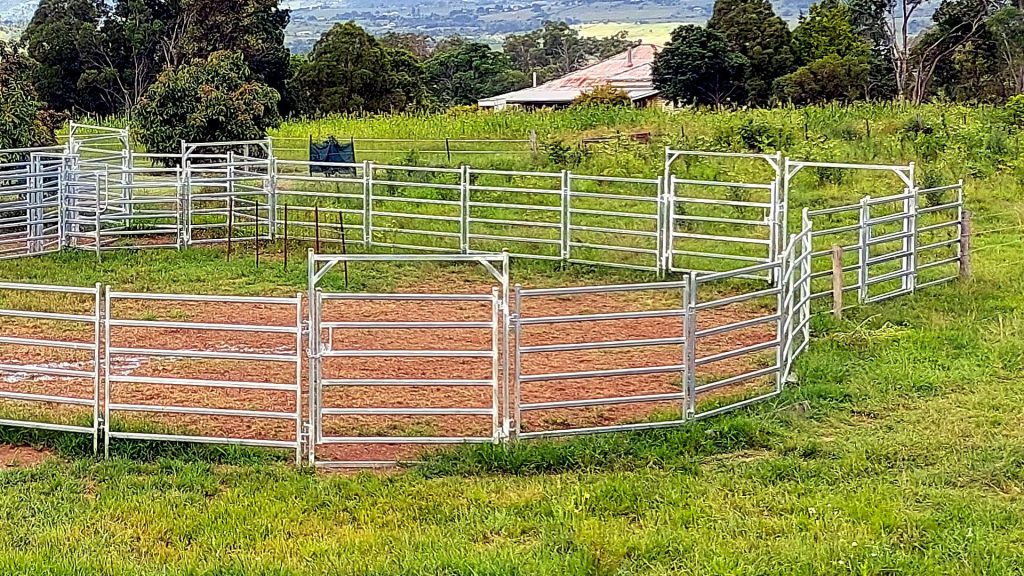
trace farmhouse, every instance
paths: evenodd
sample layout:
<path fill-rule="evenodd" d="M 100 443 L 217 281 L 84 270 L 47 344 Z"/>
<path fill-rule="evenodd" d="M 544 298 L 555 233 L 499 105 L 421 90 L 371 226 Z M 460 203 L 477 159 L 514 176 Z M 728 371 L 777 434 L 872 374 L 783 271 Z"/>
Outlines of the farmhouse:
<path fill-rule="evenodd" d="M 533 87 L 499 95 L 479 101 L 479 107 L 500 110 L 507 107 L 534 108 L 568 106 L 579 95 L 598 86 L 609 85 L 624 90 L 637 106 L 661 105 L 663 102 L 653 84 L 652 69 L 654 59 L 660 48 L 653 44 L 639 44 L 624 52 L 562 77 Z"/>

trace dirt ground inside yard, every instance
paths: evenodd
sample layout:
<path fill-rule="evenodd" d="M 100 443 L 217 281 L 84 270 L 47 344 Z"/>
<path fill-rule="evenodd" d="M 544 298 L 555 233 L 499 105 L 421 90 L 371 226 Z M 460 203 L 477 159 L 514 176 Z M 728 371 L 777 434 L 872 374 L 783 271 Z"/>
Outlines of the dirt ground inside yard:
<path fill-rule="evenodd" d="M 14 446 L 8 446 L 0 444 L 0 469 L 9 468 L 23 468 L 35 466 L 51 458 L 52 454 L 50 452 L 40 449 L 28 447 Z"/>
<path fill-rule="evenodd" d="M 295 335 L 278 333 L 112 326 L 109 346 L 118 348 L 204 351 L 271 355 L 273 360 L 194 359 L 154 356 L 138 351 L 110 355 L 110 374 L 117 376 L 246 382 L 278 385 L 290 389 L 218 388 L 194 384 L 113 383 L 109 401 L 115 404 L 256 410 L 279 415 L 258 418 L 130 411 L 113 413 L 114 429 L 162 428 L 193 435 L 294 441 L 297 414 L 307 414 L 308 362 L 302 342 L 301 403 L 296 405 Z M 355 385 L 324 388 L 324 408 L 476 408 L 487 412 L 479 415 L 324 415 L 322 436 L 422 437 L 427 436 L 491 438 L 495 415 L 495 390 L 490 384 L 470 386 L 434 385 Z M 324 359 L 322 377 L 332 379 L 493 380 L 492 358 L 344 356 Z M 296 311 L 293 305 L 202 303 L 126 300 L 113 303 L 111 318 L 282 327 L 295 327 Z M 441 328 L 389 329 L 358 327 L 323 332 L 333 351 L 372 350 L 436 350 L 491 351 L 493 334 L 489 328 Z M 447 302 L 349 300 L 325 302 L 322 322 L 491 322 L 491 302 Z M 681 344 L 599 350 L 524 354 L 520 373 L 528 375 L 680 365 L 684 356 Z M 523 383 L 522 403 L 534 403 L 673 393 L 683 391 L 680 371 L 662 374 L 568 379 Z M 672 317 L 523 326 L 522 346 L 683 337 L 683 317 Z M 682 400 L 523 412 L 522 431 L 531 431 L 602 426 L 681 416 Z M 640 293 L 613 293 L 529 298 L 522 308 L 524 317 L 679 309 L 679 291 L 660 290 Z M 90 398 L 93 392 L 91 379 L 33 375 L 0 370 L 0 391 Z M 0 344 L 0 363 L 94 370 L 92 352 Z M 420 445 L 353 443 L 317 446 L 318 458 L 347 461 L 411 459 L 425 447 Z M 768 322 L 698 340 L 697 357 L 704 358 L 776 339 L 776 323 Z M 91 326 L 69 329 L 66 323 L 0 318 L 3 336 L 91 341 Z M 774 365 L 774 349 L 702 365 L 697 373 L 698 385 Z M 698 330 L 730 324 L 771 313 L 748 302 L 699 313 Z M 490 285 L 442 281 L 401 291 L 490 295 Z M 764 377 L 709 393 L 709 397 L 760 392 L 773 383 Z M 88 415 L 90 408 L 18 403 L 18 411 L 32 405 L 62 419 Z"/>

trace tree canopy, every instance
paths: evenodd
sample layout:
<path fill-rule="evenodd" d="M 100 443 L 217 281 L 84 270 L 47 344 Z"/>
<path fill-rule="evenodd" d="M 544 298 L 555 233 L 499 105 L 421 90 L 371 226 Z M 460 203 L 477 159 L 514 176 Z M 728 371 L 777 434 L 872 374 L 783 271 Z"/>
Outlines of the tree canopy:
<path fill-rule="evenodd" d="M 741 101 L 744 95 L 744 83 L 748 62 L 744 56 L 732 50 L 726 38 L 715 30 L 692 25 L 683 25 L 673 31 L 670 41 L 656 57 L 653 68 L 654 84 L 666 98 L 678 104 L 723 104 L 730 101 Z"/>
<path fill-rule="evenodd" d="M 386 46 L 353 22 L 334 25 L 316 44 L 297 74 L 297 82 L 301 90 L 309 99 L 312 108 L 322 113 L 377 112 L 399 111 L 422 103 L 426 96 L 421 65 L 410 52 Z"/>
<path fill-rule="evenodd" d="M 133 126 L 140 140 L 150 152 L 165 153 L 179 152 L 181 140 L 194 142 L 251 140 L 264 137 L 268 129 L 277 126 L 281 119 L 278 111 L 279 93 L 260 81 L 249 68 L 243 55 L 237 52 L 217 52 L 202 60 L 196 60 L 177 69 L 164 71 L 150 88 L 138 107 Z"/>
<path fill-rule="evenodd" d="M 593 62 L 626 51 L 633 42 L 623 33 L 605 38 L 595 38 L 585 37 L 565 22 L 545 22 L 541 28 L 528 33 L 508 36 L 504 42 L 504 51 L 517 69 L 527 74 L 537 73 L 539 80 L 543 82 L 569 73 Z"/>
<path fill-rule="evenodd" d="M 792 70 L 794 62 L 791 46 L 791 33 L 785 22 L 775 14 L 769 0 L 716 0 L 707 28 L 721 34 L 727 41 L 730 49 L 743 56 L 748 62 L 744 84 L 748 99 L 753 103 L 764 104 L 770 99 L 773 81 Z"/>
<path fill-rule="evenodd" d="M 442 43 L 424 65 L 426 79 L 438 103 L 446 106 L 475 104 L 478 100 L 518 88 L 525 83 L 526 75 L 513 67 L 511 60 L 506 54 L 493 50 L 485 44 L 459 38 L 453 41 Z"/>
<path fill-rule="evenodd" d="M 48 124 L 43 107 L 33 86 L 31 74 L 31 64 L 14 46 L 0 41 L 0 149 L 12 149 L 55 144 L 53 129 Z"/>

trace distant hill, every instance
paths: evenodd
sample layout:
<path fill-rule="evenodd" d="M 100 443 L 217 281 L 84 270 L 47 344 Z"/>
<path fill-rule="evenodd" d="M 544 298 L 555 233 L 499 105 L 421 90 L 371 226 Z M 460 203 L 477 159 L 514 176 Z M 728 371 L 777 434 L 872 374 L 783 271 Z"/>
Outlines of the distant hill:
<path fill-rule="evenodd" d="M 591 35 L 609 35 L 624 29 L 633 38 L 659 43 L 664 42 L 673 28 L 681 23 L 704 23 L 711 14 L 713 0 L 282 0 L 282 6 L 292 10 L 287 42 L 294 52 L 305 52 L 335 22 L 353 20 L 374 33 L 397 32 L 417 32 L 440 38 L 456 34 L 498 43 L 502 37 L 538 28 L 546 20 L 566 21 Z M 38 0 L 0 0 L 0 25 L 23 27 L 31 17 Z M 775 0 L 776 13 L 791 23 L 795 22 L 814 0 Z M 924 10 L 914 28 L 924 26 L 932 10 Z"/>
<path fill-rule="evenodd" d="M 30 20 L 35 8 L 38 4 L 38 0 L 0 0 L 0 25 L 5 26 L 15 25 L 21 27 Z"/>

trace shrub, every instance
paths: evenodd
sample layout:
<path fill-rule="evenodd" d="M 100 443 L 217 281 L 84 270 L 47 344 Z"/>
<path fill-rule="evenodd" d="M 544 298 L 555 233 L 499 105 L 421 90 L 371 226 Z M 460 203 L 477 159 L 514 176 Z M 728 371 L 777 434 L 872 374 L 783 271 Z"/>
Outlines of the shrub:
<path fill-rule="evenodd" d="M 738 126 L 738 134 L 745 147 L 755 152 L 772 152 L 786 148 L 791 142 L 790 134 L 783 129 L 762 120 L 747 118 Z"/>
<path fill-rule="evenodd" d="M 568 169 L 576 167 L 582 162 L 586 153 L 581 147 L 572 147 L 560 140 L 550 140 L 542 144 L 542 148 L 551 164 L 563 169 Z"/>
<path fill-rule="evenodd" d="M 1024 94 L 1018 94 L 1013 96 L 1009 99 L 1004 107 L 1004 113 L 1007 123 L 1017 128 L 1024 127 Z"/>
<path fill-rule="evenodd" d="M 573 100 L 572 106 L 632 106 L 632 101 L 628 94 L 623 90 L 607 84 L 603 84 L 582 93 Z"/>
<path fill-rule="evenodd" d="M 278 110 L 279 95 L 277 91 L 256 80 L 239 52 L 217 52 L 205 60 L 197 60 L 176 70 L 164 72 L 149 90 L 137 110 L 134 127 L 139 139 L 153 153 L 174 153 L 180 151 L 180 141 L 193 142 L 231 141 L 259 139 L 265 136 L 267 129 L 277 126 L 281 120 Z"/>

